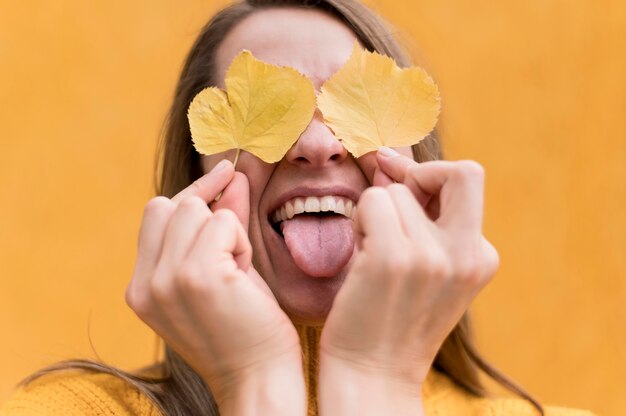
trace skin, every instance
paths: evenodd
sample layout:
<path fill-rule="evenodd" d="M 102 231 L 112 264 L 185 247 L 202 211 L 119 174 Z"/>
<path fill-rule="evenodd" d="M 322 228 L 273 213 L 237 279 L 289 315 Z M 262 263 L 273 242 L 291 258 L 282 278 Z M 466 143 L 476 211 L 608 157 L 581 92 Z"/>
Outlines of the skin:
<path fill-rule="evenodd" d="M 313 189 L 341 188 L 357 198 L 371 184 L 376 164 L 372 156 L 355 161 L 323 122 L 319 110 L 295 145 L 290 149 L 282 161 L 274 165 L 266 164 L 250 154 L 243 152 L 236 168 L 248 178 L 250 189 L 249 237 L 254 249 L 253 259 L 254 265 L 270 287 L 280 304 L 293 321 L 308 324 L 322 324 L 330 309 L 333 299 L 346 276 L 349 266 L 344 268 L 337 276 L 323 279 L 314 279 L 302 272 L 293 262 L 280 238 L 271 228 L 267 218 L 281 196 L 297 187 Z M 311 79 L 316 90 L 349 59 L 356 38 L 353 32 L 335 19 L 318 11 L 291 9 L 275 9 L 256 13 L 237 26 L 224 40 L 218 49 L 217 57 L 219 86 L 225 88 L 223 80 L 231 60 L 244 49 L 250 50 L 256 58 L 268 63 L 295 68 Z M 234 160 L 234 151 L 203 157 L 203 165 L 206 173 L 224 157 Z M 399 150 L 410 157 L 411 149 L 407 147 Z"/>
<path fill-rule="evenodd" d="M 127 302 L 209 385 L 223 414 L 306 415 L 306 398 L 299 340 L 292 323 L 325 323 L 320 344 L 319 405 L 321 415 L 423 414 L 421 387 L 439 347 L 471 302 L 498 269 L 498 254 L 482 235 L 483 168 L 471 161 L 417 163 L 409 157 L 410 149 L 384 149 L 355 160 L 344 149 L 316 114 L 304 133 L 279 163 L 269 165 L 244 152 L 235 171 L 230 161 L 232 153 L 204 157 L 203 166 L 208 173 L 170 200 L 160 196 L 147 203 L 140 232 L 137 265 L 127 292 Z M 271 9 L 252 14 L 227 35 L 218 51 L 218 79 L 222 80 L 229 63 L 244 48 L 263 61 L 294 67 L 312 79 L 316 89 L 348 59 L 356 36 L 340 22 L 318 11 L 297 9 Z M 360 201 L 353 227 L 357 248 L 349 264 L 336 276 L 312 279 L 296 267 L 266 218 L 285 192 L 298 187 L 305 193 L 336 186 Z M 220 202 L 212 202 L 223 191 Z"/>

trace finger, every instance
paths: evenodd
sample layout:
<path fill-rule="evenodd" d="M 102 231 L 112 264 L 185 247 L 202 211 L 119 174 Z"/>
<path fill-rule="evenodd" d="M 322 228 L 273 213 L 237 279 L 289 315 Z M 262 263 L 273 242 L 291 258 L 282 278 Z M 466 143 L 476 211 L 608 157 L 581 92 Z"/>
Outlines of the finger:
<path fill-rule="evenodd" d="M 162 196 L 157 196 L 149 201 L 144 208 L 144 212 L 138 238 L 138 250 L 137 267 L 144 271 L 153 270 L 157 263 L 161 252 L 165 231 L 176 206 L 170 199 Z"/>
<path fill-rule="evenodd" d="M 407 236 L 416 242 L 432 241 L 433 224 L 415 198 L 411 191 L 403 184 L 392 184 L 386 188 L 390 195 L 406 237 Z"/>
<path fill-rule="evenodd" d="M 381 147 L 377 153 L 377 159 L 380 170 L 393 180 L 393 181 L 406 184 L 415 196 L 420 204 L 425 208 L 431 196 L 415 182 L 406 180 L 408 169 L 419 164 L 416 161 L 406 156 L 402 155 L 393 149 L 386 147 Z"/>
<path fill-rule="evenodd" d="M 354 233 L 359 243 L 360 248 L 367 250 L 369 248 L 386 252 L 399 244 L 401 239 L 397 237 L 403 234 L 402 224 L 399 219 L 393 202 L 388 192 L 385 188 L 377 187 L 370 187 L 363 192 L 359 199 L 357 213 L 353 225 Z"/>
<path fill-rule="evenodd" d="M 376 154 L 379 167 L 393 180 L 397 182 L 403 182 L 408 167 L 416 163 L 414 160 L 406 156 L 402 155 L 392 148 L 382 146 Z"/>
<path fill-rule="evenodd" d="M 223 254 L 228 254 L 232 256 L 238 268 L 246 272 L 251 265 L 252 249 L 247 234 L 236 215 L 233 211 L 226 209 L 220 209 L 214 213 L 210 220 L 206 222 L 196 240 L 194 246 L 190 251 L 188 258 L 190 261 L 195 260 L 205 263 L 209 266 L 214 266 L 216 261 L 223 259 Z"/>
<path fill-rule="evenodd" d="M 498 252 L 492 244 L 482 235 L 481 244 L 483 259 L 485 263 L 484 272 L 483 278 L 486 284 L 491 280 L 498 270 L 500 261 Z"/>
<path fill-rule="evenodd" d="M 147 285 L 156 268 L 162 250 L 164 234 L 172 214 L 177 206 L 167 198 L 160 196 L 150 200 L 146 205 L 144 209 L 144 213 L 139 233 L 137 260 L 133 277 L 126 291 L 126 297 L 127 303 L 133 307 L 139 307 L 147 294 Z"/>
<path fill-rule="evenodd" d="M 213 201 L 218 194 L 224 190 L 233 177 L 234 169 L 233 164 L 227 160 L 221 160 L 212 170 L 195 181 L 172 198 L 172 201 L 177 204 L 183 200 L 192 196 L 199 197 L 207 203 Z"/>
<path fill-rule="evenodd" d="M 440 214 L 440 204 L 438 196 L 430 196 L 428 201 L 426 204 L 425 208 L 424 208 L 429 217 L 432 221 L 436 221 L 439 218 Z"/>
<path fill-rule="evenodd" d="M 414 181 L 419 188 L 432 195 L 439 195 L 439 208 L 440 214 L 436 223 L 445 228 L 477 233 L 481 233 L 483 210 L 484 176 L 483 168 L 477 163 L 472 161 L 449 162 L 445 161 L 429 161 L 410 167 L 407 174 L 406 181 Z"/>
<path fill-rule="evenodd" d="M 212 214 L 203 199 L 196 197 L 188 197 L 180 202 L 169 223 L 165 236 L 162 255 L 158 267 L 165 270 L 165 275 L 169 275 L 168 271 L 176 270 L 176 269 L 192 246 L 200 230 Z"/>
<path fill-rule="evenodd" d="M 214 211 L 221 209 L 229 209 L 234 212 L 247 233 L 249 221 L 250 209 L 249 182 L 246 176 L 240 172 L 235 172 L 231 181 L 224 190 L 220 200 L 212 203 L 210 208 Z"/>
<path fill-rule="evenodd" d="M 257 287 L 262 290 L 265 294 L 269 296 L 273 299 L 276 299 L 273 293 L 269 287 L 267 283 L 252 266 L 248 271 L 247 275 L 254 284 Z"/>
<path fill-rule="evenodd" d="M 385 187 L 394 183 L 394 180 L 392 179 L 379 168 L 377 167 L 374 172 L 373 179 L 373 186 L 378 186 Z"/>

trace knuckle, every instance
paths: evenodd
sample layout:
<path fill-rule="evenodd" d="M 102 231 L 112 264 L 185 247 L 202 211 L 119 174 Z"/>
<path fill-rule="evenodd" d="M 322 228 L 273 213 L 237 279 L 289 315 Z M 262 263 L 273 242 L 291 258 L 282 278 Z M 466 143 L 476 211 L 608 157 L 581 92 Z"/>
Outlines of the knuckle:
<path fill-rule="evenodd" d="M 144 215 L 148 214 L 161 212 L 169 209 L 173 204 L 171 200 L 163 196 L 158 196 L 149 200 L 144 207 Z"/>
<path fill-rule="evenodd" d="M 404 184 L 400 183 L 396 183 L 389 185 L 387 188 L 388 192 L 393 196 L 400 197 L 404 197 L 408 195 L 412 196 L 411 192 L 408 187 Z"/>
<path fill-rule="evenodd" d="M 470 257 L 463 262 L 463 263 L 457 270 L 458 281 L 464 284 L 471 286 L 476 286 L 480 284 L 483 280 L 483 268 L 481 263 L 478 258 Z"/>
<path fill-rule="evenodd" d="M 408 276 L 414 274 L 416 271 L 416 265 L 414 257 L 411 253 L 406 250 L 398 249 L 399 250 L 381 251 L 373 254 L 372 263 L 373 267 L 377 269 L 378 273 L 373 273 L 382 277 L 390 277 L 399 278 Z"/>
<path fill-rule="evenodd" d="M 486 282 L 490 281 L 495 275 L 499 267 L 500 261 L 499 253 L 498 252 L 493 245 L 483 238 L 483 256 L 485 264 L 484 278 Z"/>
<path fill-rule="evenodd" d="M 380 187 L 373 186 L 364 190 L 359 199 L 359 202 L 363 201 L 365 206 L 367 203 L 376 201 L 382 198 L 384 198 L 387 192 L 384 188 Z"/>
<path fill-rule="evenodd" d="M 466 252 L 464 254 L 457 262 L 455 269 L 455 275 L 458 282 L 471 287 L 478 287 L 484 285 L 491 277 L 495 271 L 493 263 L 493 259 L 485 255 L 478 246 L 475 250 Z"/>
<path fill-rule="evenodd" d="M 202 290 L 206 290 L 207 283 L 208 279 L 206 279 L 201 270 L 195 262 L 187 262 L 182 264 L 176 276 L 176 284 L 180 291 L 184 293 L 193 293 Z"/>
<path fill-rule="evenodd" d="M 179 205 L 179 209 L 186 210 L 197 210 L 206 208 L 206 204 L 200 197 L 193 195 L 194 196 L 189 196 L 185 198 L 181 201 Z"/>
<path fill-rule="evenodd" d="M 164 305 L 171 303 L 173 295 L 172 292 L 171 287 L 167 284 L 159 280 L 154 279 L 150 286 L 150 293 L 152 298 L 157 304 Z"/>
<path fill-rule="evenodd" d="M 477 162 L 472 160 L 462 160 L 457 163 L 457 174 L 462 177 L 468 179 L 483 181 L 485 174 L 483 166 Z"/>
<path fill-rule="evenodd" d="M 386 188 L 391 192 L 403 192 L 406 187 L 404 184 L 398 183 L 394 183 L 390 185 Z"/>
<path fill-rule="evenodd" d="M 389 255 L 383 257 L 382 261 L 385 265 L 385 267 L 388 271 L 389 274 L 395 277 L 400 277 L 410 275 L 414 270 L 414 265 L 410 256 L 400 253 L 396 251 L 392 254 L 387 254 Z"/>
<path fill-rule="evenodd" d="M 141 302 L 138 298 L 137 293 L 133 285 L 131 284 L 126 288 L 125 295 L 125 299 L 126 303 L 131 309 L 135 310 L 135 306 L 136 306 Z"/>
<path fill-rule="evenodd" d="M 186 188 L 190 190 L 192 195 L 196 195 L 201 193 L 203 189 L 202 185 L 199 179 L 197 179 L 191 183 L 188 187 L 189 188 Z"/>
<path fill-rule="evenodd" d="M 420 269 L 424 271 L 428 275 L 436 279 L 448 279 L 452 274 L 452 266 L 450 260 L 439 250 L 430 250 L 429 254 L 421 257 L 421 264 Z"/>
<path fill-rule="evenodd" d="M 239 221 L 237 216 L 236 216 L 235 212 L 227 208 L 220 208 L 220 209 L 214 212 L 214 214 L 213 219 L 224 223 L 238 223 Z"/>
<path fill-rule="evenodd" d="M 152 306 L 150 300 L 143 292 L 138 290 L 134 285 L 129 285 L 126 290 L 125 294 L 125 298 L 127 305 L 142 319 L 147 320 L 151 317 Z"/>
<path fill-rule="evenodd" d="M 405 181 L 409 178 L 415 178 L 419 176 L 420 170 L 422 170 L 432 165 L 434 161 L 426 161 L 416 164 L 411 164 L 408 168 L 405 174 L 404 181 Z"/>
<path fill-rule="evenodd" d="M 447 261 L 440 260 L 438 261 L 432 261 L 429 265 L 430 274 L 434 277 L 440 279 L 449 279 L 452 274 L 452 268 L 451 264 Z"/>

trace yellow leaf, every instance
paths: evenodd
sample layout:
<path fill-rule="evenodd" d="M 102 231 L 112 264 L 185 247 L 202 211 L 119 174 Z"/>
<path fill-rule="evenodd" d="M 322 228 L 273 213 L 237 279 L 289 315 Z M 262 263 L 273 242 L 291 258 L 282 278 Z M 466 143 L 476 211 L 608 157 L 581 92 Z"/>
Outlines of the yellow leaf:
<path fill-rule="evenodd" d="M 440 98 L 438 89 L 435 83 L 423 69 L 415 67 L 402 69 L 389 57 L 363 50 L 356 43 L 349 61 L 323 84 L 317 103 L 327 124 L 350 153 L 357 157 L 383 146 L 392 147 L 410 146 L 417 143 L 429 134 L 436 124 L 440 110 Z"/>
<path fill-rule="evenodd" d="M 315 93 L 311 81 L 293 68 L 276 66 L 259 61 L 248 51 L 244 51 L 235 57 L 226 74 L 225 80 L 226 92 L 214 87 L 206 88 L 196 95 L 187 111 L 193 143 L 199 153 L 210 155 L 232 149 L 244 150 L 253 154 L 269 164 L 279 161 L 296 141 L 312 119 L 315 108 Z"/>

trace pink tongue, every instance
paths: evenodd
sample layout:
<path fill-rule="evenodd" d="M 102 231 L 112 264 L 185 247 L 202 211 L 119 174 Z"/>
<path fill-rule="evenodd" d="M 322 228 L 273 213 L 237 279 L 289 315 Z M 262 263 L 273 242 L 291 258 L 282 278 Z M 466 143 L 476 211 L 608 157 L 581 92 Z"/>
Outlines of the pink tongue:
<path fill-rule="evenodd" d="M 353 253 L 354 246 L 351 219 L 338 215 L 331 216 L 297 215 L 292 219 L 283 221 L 281 226 L 287 247 L 296 265 L 308 275 L 318 277 L 329 277 L 337 275 L 342 268 L 348 263 Z"/>

